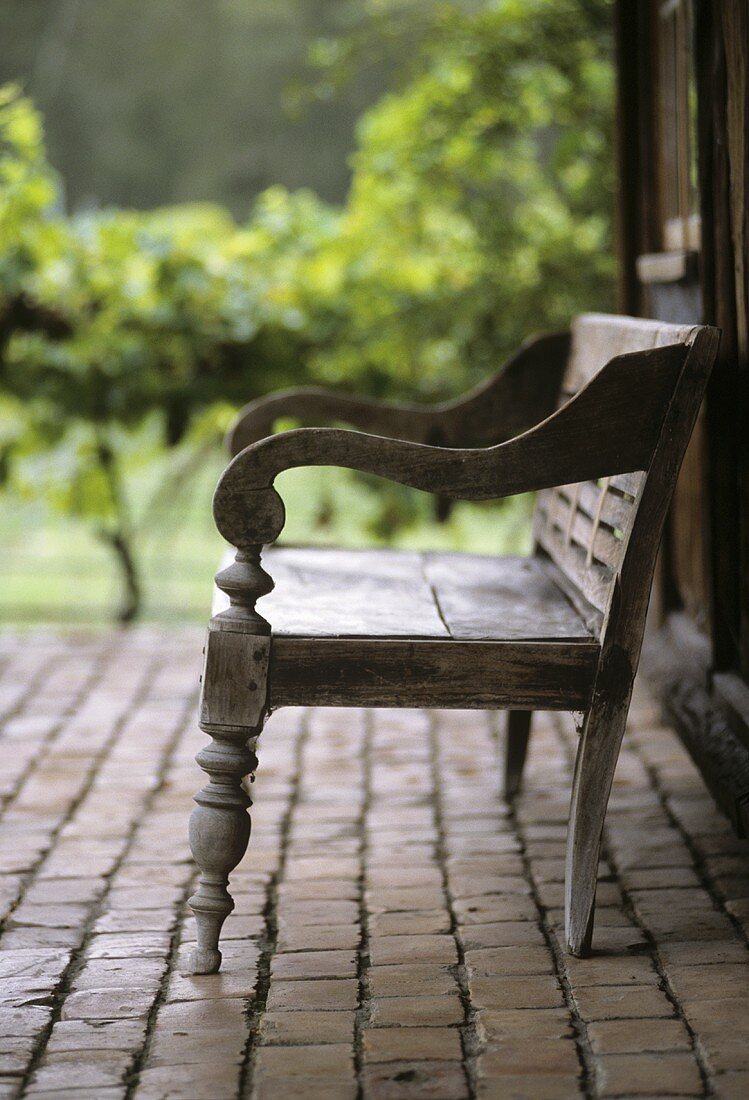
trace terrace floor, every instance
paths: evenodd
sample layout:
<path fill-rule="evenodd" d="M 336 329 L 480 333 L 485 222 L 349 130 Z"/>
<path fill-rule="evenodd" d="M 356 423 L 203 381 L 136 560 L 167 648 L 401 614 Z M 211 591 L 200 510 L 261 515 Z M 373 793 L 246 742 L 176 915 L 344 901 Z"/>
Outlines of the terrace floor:
<path fill-rule="evenodd" d="M 749 1096 L 749 843 L 734 839 L 684 752 L 640 691 L 613 792 L 600 888 L 595 958 L 577 962 L 561 950 L 564 836 L 574 732 L 568 716 L 538 716 L 524 795 L 513 812 L 498 795 L 503 716 L 460 712 L 284 711 L 272 717 L 261 740 L 250 851 L 233 879 L 237 911 L 227 920 L 223 974 L 194 979 L 182 967 L 194 926 L 184 903 L 194 882 L 185 829 L 192 795 L 203 779 L 192 758 L 205 739 L 194 723 L 200 631 L 136 631 L 72 639 L 39 632 L 0 640 L 0 738 L 0 1098 L 135 1100 L 490 1098 Z"/>

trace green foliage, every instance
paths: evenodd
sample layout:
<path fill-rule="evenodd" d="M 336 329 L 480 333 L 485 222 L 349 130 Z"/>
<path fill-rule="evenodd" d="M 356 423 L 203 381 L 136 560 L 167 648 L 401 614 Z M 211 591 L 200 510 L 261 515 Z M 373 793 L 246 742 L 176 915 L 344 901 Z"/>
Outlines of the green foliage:
<path fill-rule="evenodd" d="M 419 69 L 404 89 L 383 99 L 360 122 L 352 188 L 342 224 L 339 302 L 346 309 L 335 350 L 314 358 L 324 374 L 344 380 L 364 370 L 419 387 L 423 394 L 441 393 L 484 375 L 532 329 L 562 327 L 579 308 L 609 308 L 612 302 L 611 210 L 613 186 L 611 144 L 612 70 L 608 54 L 607 3 L 594 4 L 587 20 L 579 3 L 533 0 L 521 4 L 507 1 L 482 5 L 470 18 L 453 5 L 440 5 Z"/>
<path fill-rule="evenodd" d="M 54 180 L 45 159 L 40 120 L 27 101 L 20 97 L 18 89 L 9 86 L 0 89 L 0 294 L 3 300 L 13 294 L 20 282 L 34 269 L 37 250 L 36 245 L 38 238 L 48 232 L 44 217 L 54 200 L 56 192 Z"/>
<path fill-rule="evenodd" d="M 220 207 L 197 203 L 146 212 L 116 210 L 65 216 L 59 186 L 45 159 L 39 118 L 30 102 L 11 88 L 0 97 L 0 386 L 8 415 L 0 436 L 1 465 L 18 489 L 43 492 L 54 506 L 92 522 L 117 553 L 130 546 L 125 571 L 134 572 L 133 527 L 120 469 L 122 457 L 160 440 L 173 446 L 186 434 L 212 438 L 234 405 L 281 385 L 310 381 L 430 399 L 457 392 L 489 371 L 530 331 L 561 327 L 580 308 L 610 308 L 612 295 L 611 216 L 612 175 L 611 138 L 612 71 L 608 54 L 608 3 L 565 0 L 487 0 L 477 5 L 436 4 L 428 27 L 419 11 L 419 51 L 403 87 L 383 99 L 360 119 L 351 190 L 344 208 L 331 208 L 310 192 L 270 188 L 259 197 L 246 224 L 239 225 Z M 386 500 L 388 530 L 399 507 L 397 496 Z M 328 46 L 318 52 L 335 67 L 342 53 Z"/>

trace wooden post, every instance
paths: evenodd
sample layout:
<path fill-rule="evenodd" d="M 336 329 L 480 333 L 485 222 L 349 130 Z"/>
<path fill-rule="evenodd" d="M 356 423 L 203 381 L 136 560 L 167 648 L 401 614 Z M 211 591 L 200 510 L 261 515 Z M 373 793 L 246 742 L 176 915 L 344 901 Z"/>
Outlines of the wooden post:
<path fill-rule="evenodd" d="M 195 758 L 210 779 L 195 797 L 196 806 L 191 815 L 189 833 L 192 853 L 201 871 L 199 887 L 189 901 L 197 922 L 197 946 L 190 961 L 191 972 L 198 974 L 217 973 L 222 960 L 218 945 L 222 924 L 235 905 L 228 891 L 229 874 L 244 856 L 249 840 L 252 825 L 247 810 L 252 804 L 242 780 L 258 766 L 254 746 L 267 714 L 267 677 L 270 643 L 270 626 L 255 610 L 256 600 L 273 589 L 273 582 L 260 565 L 260 546 L 252 545 L 239 550 L 234 563 L 216 576 L 216 583 L 229 597 L 232 606 L 211 620 L 206 645 L 200 711 L 200 728 L 212 738 L 212 743 Z"/>

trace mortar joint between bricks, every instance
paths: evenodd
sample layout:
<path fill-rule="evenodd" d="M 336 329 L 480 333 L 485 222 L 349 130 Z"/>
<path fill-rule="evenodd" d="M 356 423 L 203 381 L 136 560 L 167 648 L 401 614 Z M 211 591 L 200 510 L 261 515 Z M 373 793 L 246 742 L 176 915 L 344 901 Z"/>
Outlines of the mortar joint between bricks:
<path fill-rule="evenodd" d="M 693 869 L 702 887 L 710 898 L 714 906 L 726 917 L 745 946 L 749 949 L 749 931 L 727 908 L 724 899 L 714 884 L 703 857 L 689 832 L 681 823 L 670 807 L 656 768 L 649 764 L 635 744 L 634 751 L 641 762 L 654 790 L 666 818 L 680 836 L 688 850 L 693 863 Z"/>
<path fill-rule="evenodd" d="M 357 1006 L 354 1019 L 354 1063 L 357 1087 L 357 1100 L 364 1100 L 364 1029 L 372 1020 L 372 1003 L 369 973 L 371 961 L 370 933 L 366 897 L 366 868 L 368 851 L 366 821 L 371 804 L 372 792 L 372 738 L 374 718 L 370 711 L 364 711 L 364 724 L 361 755 L 363 786 L 363 796 L 361 810 L 357 823 L 359 850 L 358 909 L 360 936 L 357 954 Z"/>
<path fill-rule="evenodd" d="M 0 821 L 31 775 L 37 770 L 47 751 L 54 743 L 90 692 L 96 688 L 116 648 L 114 642 L 109 642 L 100 649 L 94 661 L 92 670 L 83 680 L 73 698 L 54 723 L 40 745 L 39 749 L 19 775 L 11 793 L 3 801 L 0 811 Z M 0 725 L 22 714 L 27 701 L 35 698 L 39 687 L 63 662 L 62 658 L 58 658 L 40 669 L 36 676 L 32 678 L 29 687 L 17 704 L 0 717 Z M 4 924 L 0 923 L 0 935 Z"/>
<path fill-rule="evenodd" d="M 428 713 L 429 721 L 430 768 L 435 823 L 437 835 L 436 855 L 442 881 L 442 889 L 449 916 L 450 930 L 454 940 L 458 961 L 453 970 L 464 1015 L 463 1023 L 459 1027 L 463 1057 L 463 1066 L 468 1088 L 469 1100 L 475 1100 L 478 1092 L 478 1058 L 483 1048 L 477 1022 L 478 1016 L 471 997 L 464 945 L 460 931 L 449 881 L 445 835 L 445 824 L 441 801 L 441 777 L 439 739 L 439 717 L 434 711 Z"/>
<path fill-rule="evenodd" d="M 106 886 L 102 894 L 92 906 L 84 925 L 81 938 L 55 989 L 51 1017 L 22 1079 L 19 1095 L 23 1095 L 43 1058 L 55 1025 L 60 1021 L 64 1004 L 75 978 L 84 966 L 86 949 L 91 939 L 93 926 L 102 914 L 115 875 L 133 845 L 141 820 L 145 818 L 163 782 L 168 765 L 179 738 L 194 709 L 195 700 L 191 699 L 186 705 L 164 749 L 158 773 L 158 780 L 144 797 L 143 812 L 131 825 L 114 865 L 106 876 Z M 71 819 L 94 784 L 98 770 L 115 744 L 130 715 L 131 700 L 113 726 L 112 732 L 96 758 L 87 781 L 57 830 L 56 836 Z M 133 703 L 145 696 L 164 663 L 155 662 L 140 681 L 132 697 Z M 35 869 L 32 880 L 36 878 L 43 858 Z"/>
<path fill-rule="evenodd" d="M 263 912 L 265 923 L 264 933 L 259 943 L 260 951 L 257 966 L 257 977 L 253 994 L 247 1003 L 246 1012 L 248 1031 L 240 1073 L 237 1097 L 241 1100 L 250 1100 L 253 1090 L 253 1076 L 258 1050 L 261 1044 L 260 1032 L 270 990 L 272 961 L 277 949 L 279 931 L 277 915 L 280 885 L 283 880 L 287 858 L 292 817 L 300 799 L 304 752 L 310 733 L 310 710 L 305 710 L 296 735 L 293 770 L 289 799 L 281 821 L 278 865 L 268 881 L 266 888 L 266 898 Z M 262 783 L 262 742 L 258 748 L 259 774 L 258 783 Z"/>
<path fill-rule="evenodd" d="M 147 1017 L 145 1040 L 133 1063 L 128 1076 L 128 1085 L 124 1100 L 132 1100 L 139 1083 L 139 1077 L 148 1060 L 159 1010 L 164 1003 L 170 980 L 175 971 L 178 958 L 182 930 L 185 920 L 185 907 L 194 887 L 198 870 L 194 869 L 183 889 L 177 911 L 178 915 L 170 936 L 166 967 L 157 996 Z M 194 708 L 194 700 L 191 699 L 185 721 L 189 721 Z"/>
<path fill-rule="evenodd" d="M 528 853 L 525 834 L 514 804 L 509 804 L 509 816 L 520 845 L 520 853 L 523 866 L 523 875 L 529 887 L 532 899 L 537 909 L 537 921 L 551 957 L 554 974 L 559 984 L 574 1032 L 576 1046 L 581 1069 L 580 1085 L 586 1100 L 593 1100 L 597 1095 L 595 1061 L 588 1034 L 587 1025 L 577 1007 L 572 987 L 566 971 L 565 956 L 547 916 L 547 910 L 541 898 L 533 872 L 532 863 Z M 496 771 L 498 778 L 501 773 L 499 765 L 501 757 L 501 736 L 496 712 L 489 716 L 490 729 L 498 757 Z"/>
<path fill-rule="evenodd" d="M 0 725 L 17 716 L 21 713 L 29 700 L 35 698 L 40 687 L 44 680 L 50 677 L 64 659 L 58 655 L 50 661 L 43 663 L 30 678 L 24 691 L 13 704 L 0 714 Z M 10 658 L 5 659 L 3 673 L 11 666 Z M 100 658 L 111 648 L 105 646 Z"/>

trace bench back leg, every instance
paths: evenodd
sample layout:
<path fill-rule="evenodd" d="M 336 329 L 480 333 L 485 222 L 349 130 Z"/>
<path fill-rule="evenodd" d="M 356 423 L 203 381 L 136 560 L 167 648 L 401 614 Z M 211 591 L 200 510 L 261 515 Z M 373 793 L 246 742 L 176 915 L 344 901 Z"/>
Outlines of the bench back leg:
<path fill-rule="evenodd" d="M 507 733 L 504 766 L 504 798 L 510 802 L 518 793 L 521 786 L 523 770 L 526 758 L 532 717 L 532 711 L 519 710 L 510 710 L 507 714 Z"/>

